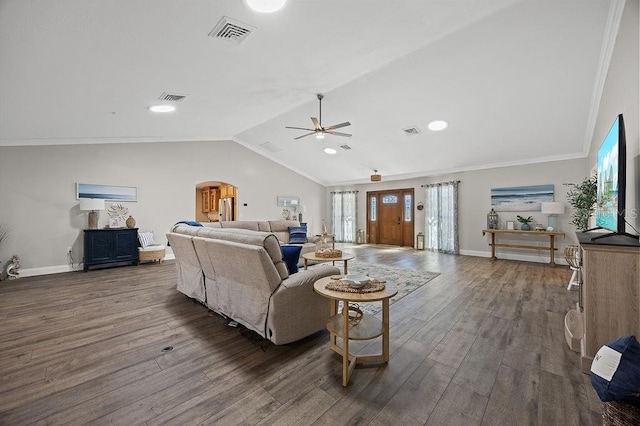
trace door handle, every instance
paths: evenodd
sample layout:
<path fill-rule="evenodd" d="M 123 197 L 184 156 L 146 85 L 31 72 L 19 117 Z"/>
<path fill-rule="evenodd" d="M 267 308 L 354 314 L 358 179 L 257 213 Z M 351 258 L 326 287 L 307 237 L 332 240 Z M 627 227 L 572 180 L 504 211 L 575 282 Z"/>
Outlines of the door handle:
<path fill-rule="evenodd" d="M 400 225 L 401 223 L 401 218 L 402 217 L 398 216 L 398 220 L 397 224 Z"/>

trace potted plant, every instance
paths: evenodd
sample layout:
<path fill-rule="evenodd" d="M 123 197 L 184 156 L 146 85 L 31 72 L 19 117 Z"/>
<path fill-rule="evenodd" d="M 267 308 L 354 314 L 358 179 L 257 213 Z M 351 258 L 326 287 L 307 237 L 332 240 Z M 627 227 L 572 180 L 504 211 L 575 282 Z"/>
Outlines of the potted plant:
<path fill-rule="evenodd" d="M 571 224 L 581 231 L 586 231 L 589 227 L 589 219 L 593 213 L 597 198 L 597 174 L 595 173 L 590 177 L 585 179 L 579 184 L 565 184 L 571 187 L 567 194 L 567 200 L 574 209 L 572 216 Z"/>
<path fill-rule="evenodd" d="M 525 218 L 519 215 L 517 215 L 517 220 L 522 224 L 520 228 L 521 230 L 525 231 L 529 231 L 531 228 L 529 224 L 531 222 L 534 220 L 531 215 L 530 217 Z"/>

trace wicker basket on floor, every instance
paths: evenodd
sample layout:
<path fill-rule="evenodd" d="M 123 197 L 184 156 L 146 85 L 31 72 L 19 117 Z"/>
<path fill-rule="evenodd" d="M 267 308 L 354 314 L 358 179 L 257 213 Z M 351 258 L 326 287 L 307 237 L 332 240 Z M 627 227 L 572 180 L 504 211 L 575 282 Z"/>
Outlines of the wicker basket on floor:
<path fill-rule="evenodd" d="M 602 413 L 603 419 L 603 425 L 608 426 L 636 426 L 640 424 L 640 407 L 630 404 L 618 401 L 603 402 L 603 409 Z"/>

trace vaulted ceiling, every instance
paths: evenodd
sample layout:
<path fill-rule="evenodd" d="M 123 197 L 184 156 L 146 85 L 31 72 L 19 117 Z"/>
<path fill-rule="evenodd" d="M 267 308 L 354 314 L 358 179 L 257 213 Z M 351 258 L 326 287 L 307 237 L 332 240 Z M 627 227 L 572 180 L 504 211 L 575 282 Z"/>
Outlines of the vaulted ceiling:
<path fill-rule="evenodd" d="M 233 140 L 325 185 L 364 182 L 376 168 L 386 180 L 497 166 L 582 157 L 587 153 L 610 46 L 618 24 L 614 18 L 620 0 L 484 0 L 289 0 L 283 9 L 270 15 L 252 12 L 241 0 L 0 0 L 0 146 L 211 140 Z M 293 139 L 304 133 L 284 126 L 309 127 L 318 115 L 317 93 L 324 93 L 322 117 L 323 126 L 349 121 L 352 125 L 341 130 L 354 136 Z M 251 31 L 240 43 L 209 36 L 223 16 Z M 147 110 L 164 93 L 187 95 L 172 114 L 156 114 Z M 435 119 L 446 120 L 450 126 L 442 132 L 430 132 L 426 125 Z M 325 146 L 337 149 L 336 156 L 323 153 Z M 402 129 L 417 128 L 419 133 L 410 137 Z"/>

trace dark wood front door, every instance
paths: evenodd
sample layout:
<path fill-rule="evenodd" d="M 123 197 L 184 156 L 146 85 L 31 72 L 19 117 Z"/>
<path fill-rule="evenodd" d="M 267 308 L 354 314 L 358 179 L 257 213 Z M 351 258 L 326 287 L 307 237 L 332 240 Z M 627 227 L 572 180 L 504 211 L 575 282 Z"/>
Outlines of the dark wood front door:
<path fill-rule="evenodd" d="M 367 197 L 368 204 L 367 209 L 367 217 L 368 243 L 404 246 L 413 246 L 413 234 L 414 230 L 413 215 L 413 188 L 408 189 L 368 192 Z"/>
<path fill-rule="evenodd" d="M 399 245 L 403 245 L 402 221 L 402 211 L 401 194 L 394 192 L 390 192 L 382 195 L 381 202 L 379 206 L 380 226 L 380 244 Z"/>

